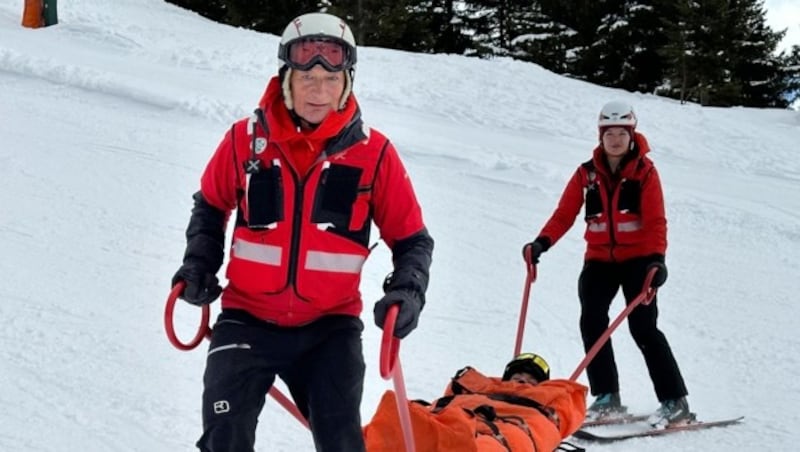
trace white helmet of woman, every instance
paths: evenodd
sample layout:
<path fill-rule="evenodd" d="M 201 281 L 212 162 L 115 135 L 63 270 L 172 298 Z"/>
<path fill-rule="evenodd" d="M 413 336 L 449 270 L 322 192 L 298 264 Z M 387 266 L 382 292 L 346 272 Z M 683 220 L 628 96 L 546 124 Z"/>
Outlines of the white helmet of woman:
<path fill-rule="evenodd" d="M 617 126 L 635 128 L 637 124 L 637 120 L 633 107 L 626 103 L 618 101 L 613 101 L 605 104 L 601 109 L 598 120 L 598 128 Z"/>
<path fill-rule="evenodd" d="M 290 85 L 291 70 L 309 70 L 319 63 L 326 71 L 334 72 L 344 71 L 346 80 L 343 94 L 338 109 L 343 109 L 351 91 L 357 59 L 357 50 L 354 36 L 349 26 L 341 18 L 325 13 L 309 13 L 297 17 L 291 21 L 283 31 L 278 51 L 278 58 L 282 62 L 280 70 L 284 100 L 288 109 L 293 109 Z"/>
<path fill-rule="evenodd" d="M 633 133 L 637 125 L 637 118 L 631 105 L 620 101 L 612 101 L 605 104 L 600 111 L 598 119 L 598 129 L 601 140 L 602 135 L 607 128 L 612 127 L 624 127 L 633 138 Z"/>

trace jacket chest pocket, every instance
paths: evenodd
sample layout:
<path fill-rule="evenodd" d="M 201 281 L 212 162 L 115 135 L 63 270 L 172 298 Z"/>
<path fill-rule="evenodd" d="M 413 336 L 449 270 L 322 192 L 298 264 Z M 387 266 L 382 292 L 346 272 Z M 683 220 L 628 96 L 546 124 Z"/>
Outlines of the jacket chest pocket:
<path fill-rule="evenodd" d="M 620 187 L 617 205 L 618 210 L 623 213 L 639 214 L 641 211 L 641 183 L 637 180 L 626 179 L 621 182 Z"/>
<path fill-rule="evenodd" d="M 369 192 L 359 189 L 359 183 L 363 172 L 362 168 L 344 165 L 326 163 L 320 175 L 320 180 L 315 192 L 311 217 L 311 222 L 319 224 L 332 224 L 335 228 L 349 230 L 359 229 L 363 223 L 366 215 L 367 204 L 363 201 L 368 199 Z M 360 224 L 356 225 L 360 216 Z"/>
<path fill-rule="evenodd" d="M 603 212 L 603 203 L 601 194 L 599 184 L 595 182 L 589 185 L 585 190 L 585 220 L 589 222 L 602 216 Z"/>
<path fill-rule="evenodd" d="M 277 159 L 269 168 L 263 168 L 260 161 L 251 161 L 247 163 L 252 167 L 247 169 L 246 178 L 247 224 L 251 229 L 258 229 L 273 228 L 276 223 L 284 219 L 283 193 L 281 169 Z"/>

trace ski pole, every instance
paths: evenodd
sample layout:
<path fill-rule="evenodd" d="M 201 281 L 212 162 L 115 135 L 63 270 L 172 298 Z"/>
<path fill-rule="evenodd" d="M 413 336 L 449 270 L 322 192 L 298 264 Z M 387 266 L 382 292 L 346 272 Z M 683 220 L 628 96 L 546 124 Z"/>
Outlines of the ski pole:
<path fill-rule="evenodd" d="M 527 274 L 522 301 L 518 325 L 514 355 L 515 357 L 520 354 L 524 332 L 525 323 L 527 314 L 527 310 L 529 302 L 531 287 L 536 279 L 536 265 L 531 260 L 530 249 L 528 248 L 525 252 L 525 258 L 527 269 Z"/>
<path fill-rule="evenodd" d="M 384 324 L 380 358 L 379 360 L 381 377 L 386 380 L 392 378 L 397 396 L 396 403 L 403 433 L 407 452 L 415 452 L 415 446 L 406 390 L 402 370 L 399 359 L 399 344 L 400 340 L 393 335 L 397 316 L 399 311 L 399 306 L 397 304 L 390 306 L 387 314 L 386 319 Z"/>
<path fill-rule="evenodd" d="M 192 340 L 186 343 L 181 342 L 177 337 L 174 328 L 173 316 L 175 303 L 185 287 L 185 282 L 181 281 L 172 288 L 167 299 L 164 317 L 165 328 L 167 336 L 171 344 L 178 349 L 184 351 L 188 351 L 197 347 L 204 338 L 211 339 L 211 329 L 209 326 L 210 310 L 208 305 L 202 305 L 201 321 L 196 334 Z M 308 422 L 293 402 L 289 399 L 278 389 L 273 385 L 268 392 L 278 403 L 306 427 L 309 428 Z"/>
<path fill-rule="evenodd" d="M 648 305 L 656 295 L 657 289 L 651 286 L 654 277 L 658 270 L 657 268 L 653 268 L 647 273 L 642 290 L 638 296 L 619 314 L 606 330 L 598 339 L 588 352 L 568 380 L 574 381 L 576 380 L 604 345 L 618 326 L 635 308 L 641 304 Z"/>

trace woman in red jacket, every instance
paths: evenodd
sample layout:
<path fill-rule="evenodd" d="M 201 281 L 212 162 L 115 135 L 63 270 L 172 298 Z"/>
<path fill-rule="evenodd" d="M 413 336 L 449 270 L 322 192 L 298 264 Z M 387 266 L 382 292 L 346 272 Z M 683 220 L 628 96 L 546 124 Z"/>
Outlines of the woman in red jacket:
<path fill-rule="evenodd" d="M 370 228 L 373 221 L 392 253 L 394 270 L 383 286 L 386 295 L 374 305 L 375 324 L 383 328 L 389 305 L 400 306 L 393 335 L 403 338 L 415 328 L 424 303 L 433 246 L 409 178 L 394 146 L 384 135 L 364 124 L 352 89 L 356 60 L 356 46 L 351 30 L 339 17 L 313 12 L 294 19 L 284 30 L 277 55 L 281 63 L 278 75 L 271 79 L 253 117 L 234 122 L 205 169 L 186 233 L 187 247 L 183 262 L 172 283 L 186 282 L 181 298 L 195 305 L 211 303 L 221 294 L 222 311 L 214 327 L 206 364 L 202 410 L 204 432 L 197 445 L 202 452 L 253 452 L 257 419 L 276 376 L 282 379 L 310 426 L 317 452 L 364 452 L 360 413 L 365 367 L 361 343 L 363 302 L 359 290 L 362 267 L 370 252 Z M 235 223 L 226 274 L 229 284 L 222 290 L 215 275 L 223 263 L 225 223 L 235 210 Z"/>
<path fill-rule="evenodd" d="M 665 255 L 667 243 L 667 229 L 661 184 L 654 163 L 646 156 L 650 149 L 643 134 L 636 132 L 637 119 L 630 105 L 620 102 L 611 102 L 602 107 L 598 123 L 600 144 L 595 148 L 591 159 L 580 166 L 569 181 L 556 209 L 535 240 L 524 247 L 523 253 L 535 262 L 569 230 L 584 205 L 586 228 L 584 236 L 587 246 L 584 265 L 578 284 L 581 307 L 580 326 L 584 348 L 587 352 L 609 326 L 609 308 L 620 287 L 628 304 L 640 293 L 648 270 L 654 266 L 659 269 L 653 284 L 658 287 L 666 281 Z M 661 407 L 648 420 L 654 425 L 663 426 L 687 421 L 692 417 L 686 400 L 687 390 L 676 361 L 665 336 L 657 327 L 657 302 L 655 298 L 649 305 L 639 305 L 628 318 L 630 332 L 643 355 Z M 589 408 L 587 417 L 592 419 L 621 414 L 625 409 L 621 404 L 617 369 L 610 339 L 587 367 L 587 372 L 592 393 L 597 398 Z"/>

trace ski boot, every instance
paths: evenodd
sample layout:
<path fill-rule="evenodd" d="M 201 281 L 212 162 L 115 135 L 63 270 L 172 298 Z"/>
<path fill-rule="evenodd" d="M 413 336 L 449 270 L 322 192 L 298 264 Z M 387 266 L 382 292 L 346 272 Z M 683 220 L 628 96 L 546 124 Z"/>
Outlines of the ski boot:
<path fill-rule="evenodd" d="M 662 402 L 660 407 L 653 414 L 649 416 L 647 422 L 652 426 L 656 428 L 663 428 L 690 423 L 695 420 L 695 414 L 690 412 L 688 402 L 685 396 L 677 399 L 666 400 Z"/>
<path fill-rule="evenodd" d="M 606 419 L 611 419 L 624 416 L 627 412 L 627 408 L 621 404 L 621 399 L 619 393 L 606 393 L 602 394 L 598 394 L 595 400 L 587 410 L 585 421 L 590 422 L 594 422 Z"/>

